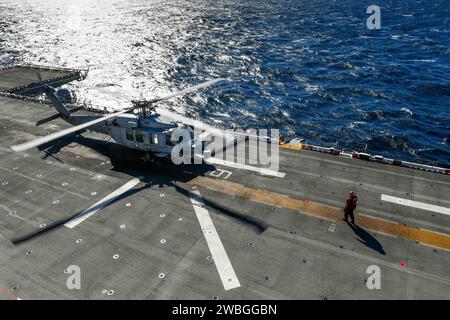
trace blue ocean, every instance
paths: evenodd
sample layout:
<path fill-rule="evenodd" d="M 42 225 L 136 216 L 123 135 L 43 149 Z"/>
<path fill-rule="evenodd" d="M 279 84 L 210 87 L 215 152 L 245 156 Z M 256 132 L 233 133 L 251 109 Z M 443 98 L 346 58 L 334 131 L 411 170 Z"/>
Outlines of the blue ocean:
<path fill-rule="evenodd" d="M 22 63 L 72 67 L 90 67 L 87 80 L 71 85 L 80 100 L 115 109 L 123 107 L 135 98 L 152 98 L 215 77 L 228 77 L 231 81 L 223 85 L 210 88 L 164 105 L 175 111 L 223 128 L 277 128 L 287 138 L 302 137 L 312 144 L 338 147 L 428 164 L 448 166 L 450 162 L 450 1 L 422 0 L 387 1 L 383 0 L 234 0 L 222 1 L 126 0 L 70 1 L 0 0 L 0 66 Z M 380 6 L 381 29 L 369 30 L 366 24 L 370 4 Z"/>

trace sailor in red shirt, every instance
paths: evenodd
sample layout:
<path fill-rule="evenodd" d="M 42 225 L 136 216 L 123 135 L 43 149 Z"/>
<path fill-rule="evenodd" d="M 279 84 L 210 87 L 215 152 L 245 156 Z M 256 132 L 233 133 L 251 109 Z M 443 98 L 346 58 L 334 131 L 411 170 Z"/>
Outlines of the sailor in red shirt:
<path fill-rule="evenodd" d="M 355 224 L 354 214 L 353 213 L 356 207 L 357 203 L 357 199 L 358 199 L 356 195 L 353 191 L 350 191 L 349 196 L 346 201 L 346 204 L 344 209 L 345 217 L 344 219 L 347 223 L 348 221 L 348 216 L 350 216 L 352 225 L 353 224 Z"/>

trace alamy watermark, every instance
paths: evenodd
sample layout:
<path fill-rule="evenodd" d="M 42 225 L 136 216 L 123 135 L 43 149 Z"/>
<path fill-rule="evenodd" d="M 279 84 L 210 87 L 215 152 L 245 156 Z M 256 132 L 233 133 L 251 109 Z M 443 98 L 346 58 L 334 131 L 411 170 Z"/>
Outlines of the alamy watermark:
<path fill-rule="evenodd" d="M 279 130 L 275 129 L 268 130 L 263 128 L 259 130 L 251 129 L 245 131 L 240 129 L 234 130 L 204 130 L 200 127 L 194 127 L 194 129 L 180 128 L 175 129 L 171 135 L 171 141 L 174 146 L 171 151 L 171 159 L 174 164 L 201 164 L 204 162 L 208 164 L 215 164 L 217 161 L 262 167 L 274 171 L 278 171 L 279 167 L 279 145 L 280 137 Z"/>
<path fill-rule="evenodd" d="M 375 265 L 370 265 L 367 269 L 366 273 L 371 275 L 367 278 L 366 285 L 369 290 L 371 290 L 375 289 L 380 290 L 381 288 L 381 270 L 379 266 Z"/>
<path fill-rule="evenodd" d="M 66 281 L 66 286 L 69 290 L 73 290 L 75 289 L 80 290 L 81 288 L 81 270 L 79 266 L 75 265 L 71 265 L 63 272 L 70 274 Z"/>
<path fill-rule="evenodd" d="M 371 14 L 367 19 L 366 24 L 368 29 L 371 30 L 377 29 L 381 29 L 381 10 L 379 6 L 375 5 L 371 5 L 367 8 L 366 12 L 367 14 Z"/>

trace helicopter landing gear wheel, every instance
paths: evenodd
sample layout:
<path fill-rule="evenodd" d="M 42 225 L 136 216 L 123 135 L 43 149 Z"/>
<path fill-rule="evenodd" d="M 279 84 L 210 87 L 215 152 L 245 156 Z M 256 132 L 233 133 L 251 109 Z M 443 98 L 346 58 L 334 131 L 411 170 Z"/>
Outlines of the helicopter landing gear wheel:
<path fill-rule="evenodd" d="M 145 163 L 146 164 L 152 165 L 156 160 L 156 158 L 155 157 L 151 155 L 152 154 L 148 152 L 144 154 L 143 160 Z"/>

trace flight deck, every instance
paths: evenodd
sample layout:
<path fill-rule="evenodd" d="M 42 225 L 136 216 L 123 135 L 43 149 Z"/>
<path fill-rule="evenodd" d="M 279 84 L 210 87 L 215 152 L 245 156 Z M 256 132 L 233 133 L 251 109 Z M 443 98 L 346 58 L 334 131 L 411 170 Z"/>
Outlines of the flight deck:
<path fill-rule="evenodd" d="M 56 111 L 45 104 L 4 95 L 0 99 L 0 299 L 345 299 L 450 299 L 450 175 L 307 150 L 286 145 L 281 147 L 279 171 L 261 170 L 252 166 L 194 165 L 175 166 L 167 159 L 145 164 L 134 151 L 116 144 L 106 136 L 90 132 L 69 136 L 26 152 L 15 153 L 9 146 L 70 127 L 61 118 L 36 127 L 38 120 L 54 115 Z M 344 223 L 342 209 L 350 189 L 359 196 L 355 225 Z M 10 93 L 30 82 L 15 80 L 24 78 L 16 68 L 16 76 L 0 77 L 0 86 Z M 368 267 L 379 266 L 381 273 L 381 288 L 371 290 L 367 287 Z M 81 288 L 70 290 L 66 285 L 70 265 L 80 267 Z M 10 240 L 41 230 L 45 231 L 14 245 Z M 61 74 L 50 76 L 48 81 L 59 81 Z"/>

